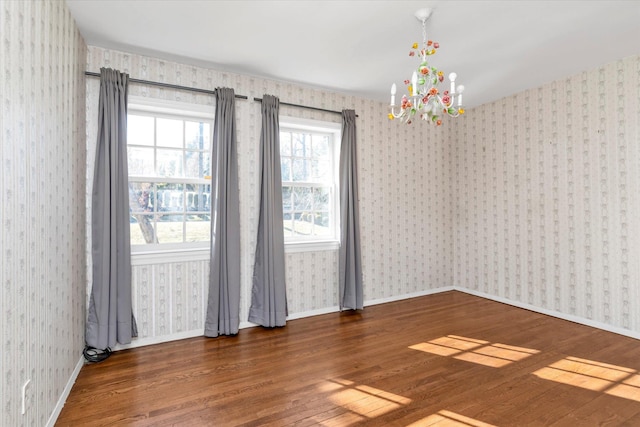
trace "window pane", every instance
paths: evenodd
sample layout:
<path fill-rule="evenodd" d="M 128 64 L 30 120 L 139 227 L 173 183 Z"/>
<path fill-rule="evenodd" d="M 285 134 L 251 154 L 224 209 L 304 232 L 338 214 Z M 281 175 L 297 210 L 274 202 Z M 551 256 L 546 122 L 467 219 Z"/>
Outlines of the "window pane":
<path fill-rule="evenodd" d="M 329 159 L 329 137 L 326 135 L 312 135 L 312 158 L 318 158 Z"/>
<path fill-rule="evenodd" d="M 141 116 L 130 114 L 127 119 L 127 144 L 154 146 L 154 118 L 147 116 Z"/>
<path fill-rule="evenodd" d="M 204 242 L 210 240 L 210 216 L 205 214 L 201 214 L 197 215 L 188 215 L 186 221 L 186 232 L 185 241 L 190 242 Z"/>
<path fill-rule="evenodd" d="M 209 150 L 210 144 L 210 139 L 209 124 L 201 122 L 185 121 L 185 145 L 187 149 L 202 150 Z"/>
<path fill-rule="evenodd" d="M 186 162 L 185 176 L 188 177 L 202 178 L 210 175 L 210 155 L 208 152 L 200 151 L 197 152 L 193 151 L 185 151 L 185 158 Z"/>
<path fill-rule="evenodd" d="M 315 188 L 313 192 L 314 196 L 313 207 L 315 211 L 324 211 L 328 212 L 330 207 L 329 203 L 330 199 L 330 188 Z"/>
<path fill-rule="evenodd" d="M 308 134 L 300 133 L 292 133 L 292 155 L 296 157 L 308 157 L 311 155 L 310 148 L 309 143 L 310 145 L 310 139 Z"/>
<path fill-rule="evenodd" d="M 166 214 L 166 215 L 157 215 L 156 230 L 158 243 L 179 243 L 184 242 L 184 215 L 178 215 Z"/>
<path fill-rule="evenodd" d="M 203 140 L 204 138 L 203 146 L 205 150 L 210 150 L 211 146 L 212 139 L 211 126 L 209 123 L 202 123 L 202 130 Z"/>
<path fill-rule="evenodd" d="M 281 179 L 284 181 L 291 181 L 291 159 L 289 158 L 282 158 L 281 161 Z"/>
<path fill-rule="evenodd" d="M 130 212 L 135 213 L 149 213 L 154 212 L 155 201 L 156 199 L 153 184 L 147 183 L 129 182 L 129 198 Z"/>
<path fill-rule="evenodd" d="M 332 236 L 332 231 L 329 226 L 330 226 L 330 218 L 328 212 L 319 212 L 315 214 L 314 231 L 314 235 L 321 236 Z"/>
<path fill-rule="evenodd" d="M 309 160 L 301 159 L 297 159 L 295 157 L 292 161 L 292 181 L 297 182 L 306 182 L 310 180 L 310 176 L 311 166 Z"/>
<path fill-rule="evenodd" d="M 289 132 L 281 132 L 280 135 L 280 151 L 281 157 L 290 156 L 291 156 L 291 133 Z"/>
<path fill-rule="evenodd" d="M 310 160 L 310 167 L 311 171 L 310 176 L 310 180 L 317 182 L 326 182 L 331 181 L 331 165 L 329 161 L 319 160 Z"/>
<path fill-rule="evenodd" d="M 157 146 L 183 148 L 183 121 L 179 120 L 162 118 L 157 118 Z"/>
<path fill-rule="evenodd" d="M 292 188 L 288 186 L 282 188 L 283 208 L 283 213 L 291 212 L 292 208 Z"/>
<path fill-rule="evenodd" d="M 293 234 L 293 225 L 292 214 L 290 213 L 284 212 L 283 216 L 284 236 L 292 236 Z"/>
<path fill-rule="evenodd" d="M 294 219 L 295 219 L 293 227 L 294 234 L 299 235 L 311 235 L 312 231 L 313 222 L 313 214 L 310 212 L 299 212 L 294 215 Z"/>
<path fill-rule="evenodd" d="M 196 212 L 209 213 L 211 208 L 210 203 L 211 198 L 210 191 L 211 186 L 208 184 L 187 184 L 185 193 L 186 199 L 186 210 L 192 212 Z"/>
<path fill-rule="evenodd" d="M 129 175 L 138 176 L 154 176 L 154 148 L 127 147 L 128 165 L 128 171 Z"/>
<path fill-rule="evenodd" d="M 200 184 L 199 187 L 202 188 L 202 201 L 200 206 L 202 206 L 202 210 L 210 213 L 212 208 L 213 195 L 212 194 L 212 184 Z"/>
<path fill-rule="evenodd" d="M 148 214 L 132 214 L 130 218 L 130 241 L 133 245 L 152 243 L 156 243 L 155 236 L 155 229 L 153 223 L 153 216 Z"/>
<path fill-rule="evenodd" d="M 169 177 L 183 177 L 183 152 L 180 150 L 157 149 L 157 168 L 156 172 L 158 176 Z"/>
<path fill-rule="evenodd" d="M 295 188 L 294 187 L 293 196 L 294 210 L 298 212 L 301 211 L 308 211 L 312 210 L 313 206 L 313 202 L 311 189 L 306 187 L 299 187 Z"/>
<path fill-rule="evenodd" d="M 179 184 L 157 183 L 157 212 L 174 212 L 181 213 L 184 211 L 183 194 L 183 184 Z"/>

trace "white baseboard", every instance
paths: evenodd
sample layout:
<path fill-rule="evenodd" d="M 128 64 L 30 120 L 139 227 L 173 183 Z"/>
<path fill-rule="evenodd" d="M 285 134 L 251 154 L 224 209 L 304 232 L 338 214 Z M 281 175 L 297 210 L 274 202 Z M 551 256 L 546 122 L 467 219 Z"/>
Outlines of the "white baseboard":
<path fill-rule="evenodd" d="M 543 308 L 497 296 L 474 290 L 454 286 L 454 290 L 484 298 L 509 305 L 558 318 L 580 324 L 592 327 L 606 331 L 633 338 L 640 339 L 640 332 L 630 330 L 613 326 L 608 324 L 588 319 L 581 317 Z"/>
<path fill-rule="evenodd" d="M 245 322 L 240 322 L 239 327 L 239 329 L 243 329 L 248 328 L 260 326 L 260 325 L 247 321 L 243 321 Z"/>
<path fill-rule="evenodd" d="M 630 337 L 640 340 L 640 333 L 584 318 L 546 309 L 496 296 L 486 293 L 455 286 L 445 286 L 412 293 L 364 301 L 364 307 L 430 295 L 454 290 L 513 306 L 581 324 Z M 116 351 L 163 343 L 178 340 L 202 336 L 204 335 L 204 329 L 198 329 L 173 334 L 135 339 L 129 344 L 124 345 L 118 344 L 112 349 Z M 319 309 L 295 313 L 288 316 L 287 321 L 292 320 L 339 312 L 339 306 L 332 306 Z M 242 321 L 238 327 L 242 329 L 260 326 L 248 321 Z"/>
<path fill-rule="evenodd" d="M 455 286 L 445 286 L 437 288 L 390 297 L 364 301 L 364 307 L 397 301 L 445 292 L 454 290 L 473 295 L 520 308 L 585 325 L 637 339 L 640 339 L 640 333 L 584 318 L 546 309 L 496 296 L 486 293 Z M 116 351 L 163 343 L 178 340 L 202 336 L 204 335 L 204 328 L 167 335 L 135 339 L 129 344 L 124 345 L 118 344 L 112 349 Z M 288 316 L 287 321 L 292 320 L 339 312 L 339 306 L 332 306 L 319 309 L 295 313 Z M 242 329 L 260 326 L 248 321 L 242 321 L 238 327 Z M 71 379 L 75 381 L 77 374 Z"/>
<path fill-rule="evenodd" d="M 133 338 L 131 343 L 127 344 L 116 344 L 112 350 L 117 351 L 128 349 L 163 343 L 178 340 L 196 337 L 204 335 L 204 328 L 200 329 L 192 330 L 167 335 L 139 338 Z"/>
<path fill-rule="evenodd" d="M 365 301 L 365 309 L 367 305 L 368 306 L 380 304 L 413 298 L 430 295 L 453 290 L 457 290 L 452 286 L 445 286 L 441 287 L 412 293 L 389 297 L 372 300 Z"/>
<path fill-rule="evenodd" d="M 80 358 L 71 374 L 71 375 L 56 404 L 46 424 L 46 427 L 54 427 L 55 424 L 59 416 L 75 382 L 85 361 L 84 357 L 82 354 Z"/>
<path fill-rule="evenodd" d="M 320 309 L 313 310 L 295 313 L 291 314 L 292 315 L 287 316 L 287 320 L 292 320 L 321 315 L 339 312 L 339 306 L 331 306 L 333 307 L 328 307 Z"/>
<path fill-rule="evenodd" d="M 204 335 L 204 329 L 198 329 L 172 334 L 152 337 L 140 338 L 141 339 L 134 338 L 131 343 L 126 345 L 118 344 L 114 346 L 113 351 L 129 349 L 184 339 L 202 336 Z M 378 299 L 364 301 L 364 307 L 380 304 L 434 294 L 446 291 L 454 290 L 455 288 L 451 286 L 447 286 L 408 294 Z M 319 309 L 294 313 L 286 317 L 287 321 L 309 317 L 340 312 L 338 305 Z M 244 321 L 239 324 L 239 329 L 260 326 L 256 324 L 248 321 Z"/>
<path fill-rule="evenodd" d="M 384 298 L 371 300 L 365 300 L 363 304 L 365 308 L 369 306 L 402 300 L 418 297 L 434 294 L 447 291 L 454 290 L 453 286 L 447 286 L 413 293 Z M 339 312 L 340 310 L 339 306 L 333 306 L 320 309 L 301 312 L 292 314 L 287 317 L 287 320 L 292 320 L 309 317 Z M 257 325 L 251 324 L 253 326 Z"/>

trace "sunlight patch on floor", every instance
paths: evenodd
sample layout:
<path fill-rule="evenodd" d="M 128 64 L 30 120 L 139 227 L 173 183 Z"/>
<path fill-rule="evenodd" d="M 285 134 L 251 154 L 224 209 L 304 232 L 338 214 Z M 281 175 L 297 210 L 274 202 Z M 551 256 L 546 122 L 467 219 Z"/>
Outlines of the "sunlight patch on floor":
<path fill-rule="evenodd" d="M 536 371 L 533 374 L 541 378 L 578 387 L 640 402 L 640 376 L 636 370 L 620 366 L 584 359 L 569 356 Z"/>
<path fill-rule="evenodd" d="M 487 341 L 453 335 L 448 335 L 430 341 L 410 346 L 409 348 L 441 356 L 451 357 L 457 359 L 492 367 L 502 367 L 540 352 L 537 350 L 497 343 L 492 343 Z"/>
<path fill-rule="evenodd" d="M 424 427 L 428 426 L 447 427 L 496 427 L 496 426 L 446 410 L 441 410 L 441 411 L 408 425 L 407 427 Z"/>
<path fill-rule="evenodd" d="M 339 415 L 329 419 L 316 423 L 319 425 L 325 427 L 341 427 L 353 425 L 360 423 L 368 419 L 363 416 L 350 412 L 346 412 Z"/>
<path fill-rule="evenodd" d="M 341 379 L 334 379 L 325 381 L 319 385 L 319 391 L 329 394 L 328 399 L 335 404 L 349 411 L 348 413 L 339 415 L 344 417 L 357 419 L 363 417 L 371 418 L 383 415 L 411 403 L 411 399 L 370 386 L 356 383 L 352 381 Z M 343 418 L 344 426 L 354 421 L 348 421 Z M 336 417 L 330 420 L 331 423 L 336 421 Z M 323 425 L 329 425 L 324 422 Z"/>

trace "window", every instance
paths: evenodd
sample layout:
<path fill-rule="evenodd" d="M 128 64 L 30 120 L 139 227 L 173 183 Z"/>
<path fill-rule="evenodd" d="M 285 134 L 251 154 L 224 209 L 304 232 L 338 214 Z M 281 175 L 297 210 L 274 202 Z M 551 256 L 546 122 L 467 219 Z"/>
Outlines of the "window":
<path fill-rule="evenodd" d="M 211 177 L 210 152 L 212 125 L 212 113 L 204 113 L 195 106 L 164 102 L 156 103 L 131 101 L 128 107 L 128 121 L 127 128 L 131 241 L 132 251 L 166 250 L 208 247 L 210 239 Z"/>
<path fill-rule="evenodd" d="M 288 118 L 280 118 L 280 147 L 282 186 L 284 234 L 287 250 L 305 250 L 334 249 L 338 247 L 339 236 L 338 229 L 338 179 L 337 168 L 339 152 L 340 124 Z"/>

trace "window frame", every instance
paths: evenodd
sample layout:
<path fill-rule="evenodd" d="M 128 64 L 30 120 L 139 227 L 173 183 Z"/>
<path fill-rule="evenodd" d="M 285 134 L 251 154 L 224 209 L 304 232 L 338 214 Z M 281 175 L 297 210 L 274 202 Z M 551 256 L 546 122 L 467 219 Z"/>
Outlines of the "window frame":
<path fill-rule="evenodd" d="M 209 141 L 209 155 L 211 160 L 212 137 L 214 129 L 214 119 L 215 115 L 212 107 L 207 105 L 186 103 L 176 101 L 153 99 L 137 96 L 128 96 L 127 114 L 157 117 L 187 121 L 200 121 L 207 122 L 210 128 Z M 146 258 L 156 258 L 165 254 L 168 260 L 173 260 L 174 256 L 179 255 L 185 257 L 191 257 L 197 253 L 209 253 L 211 240 L 197 242 L 181 242 L 149 244 L 131 244 L 131 255 Z M 164 183 L 212 185 L 212 180 L 210 176 L 204 178 L 184 177 L 178 178 L 153 176 L 155 177 L 131 175 L 128 174 L 128 182 L 149 183 Z M 156 147 L 154 144 L 154 155 L 158 155 L 155 151 Z M 184 146 L 181 151 L 185 152 Z"/>
<path fill-rule="evenodd" d="M 330 203 L 330 215 L 333 219 L 331 236 L 311 238 L 293 238 L 284 236 L 285 252 L 289 253 L 294 252 L 299 252 L 333 250 L 339 249 L 340 245 L 340 225 L 339 162 L 342 127 L 340 123 L 285 116 L 279 117 L 279 131 L 300 131 L 319 134 L 327 134 L 331 136 L 330 147 L 332 166 L 332 173 Z M 281 178 L 281 189 L 288 183 L 293 183 L 296 181 L 286 181 Z M 279 157 L 282 165 L 282 156 Z M 316 184 L 313 181 L 308 184 Z"/>

